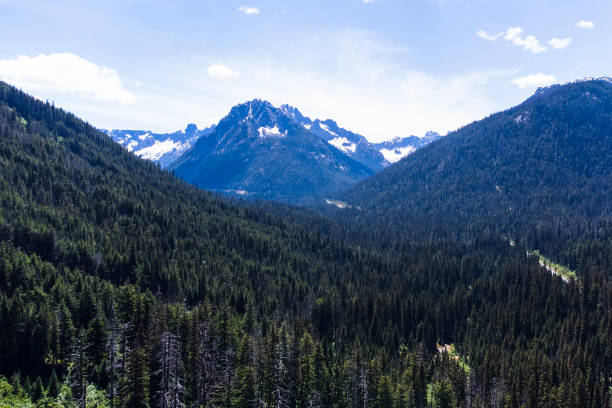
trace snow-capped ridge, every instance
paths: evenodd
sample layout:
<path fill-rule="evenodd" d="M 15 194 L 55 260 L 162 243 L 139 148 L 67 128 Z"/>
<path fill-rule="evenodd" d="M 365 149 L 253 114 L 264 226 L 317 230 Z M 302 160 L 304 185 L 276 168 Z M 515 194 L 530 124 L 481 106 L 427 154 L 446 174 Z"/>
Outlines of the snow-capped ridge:
<path fill-rule="evenodd" d="M 116 129 L 104 131 L 108 136 L 127 150 L 144 159 L 156 162 L 166 167 L 173 161 L 177 159 L 197 141 L 201 136 L 211 133 L 215 126 L 200 130 L 195 124 L 192 123 L 187 125 L 185 129 L 171 133 L 155 133 L 149 130 L 124 130 Z"/>
<path fill-rule="evenodd" d="M 299 137 L 298 143 L 310 143 L 309 138 L 315 137 L 342 154 L 374 171 L 380 170 L 439 137 L 436 132 L 429 132 L 422 138 L 411 137 L 407 138 L 396 137 L 391 142 L 375 143 L 369 142 L 364 136 L 342 128 L 333 119 L 319 120 L 305 116 L 298 108 L 284 103 L 277 108 L 268 101 L 256 98 L 232 107 L 227 115 L 214 126 L 200 131 L 195 124 L 189 123 L 183 130 L 167 134 L 157 134 L 150 131 L 132 130 L 118 130 L 106 131 L 114 140 L 130 151 L 143 158 L 155 161 L 166 167 L 181 157 L 186 152 L 194 147 L 197 140 L 202 136 L 215 134 L 215 128 L 220 130 L 213 139 L 206 139 L 206 144 L 222 150 L 230 148 L 236 144 L 258 139 L 294 137 Z M 240 132 L 231 131 L 236 126 L 242 127 Z"/>

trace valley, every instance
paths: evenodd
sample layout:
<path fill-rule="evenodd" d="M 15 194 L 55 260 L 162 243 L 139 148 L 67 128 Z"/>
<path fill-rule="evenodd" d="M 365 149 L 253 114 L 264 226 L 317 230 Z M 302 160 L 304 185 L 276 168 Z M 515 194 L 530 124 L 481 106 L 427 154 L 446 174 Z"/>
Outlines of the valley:
<path fill-rule="evenodd" d="M 612 408 L 612 104 L 611 1 L 361 0 L 144 1 L 0 0 L 0 169 L 0 408 Z"/>
<path fill-rule="evenodd" d="M 347 191 L 342 200 L 327 197 L 325 207 L 294 208 L 274 203 L 241 202 L 214 195 L 180 180 L 151 161 L 138 158 L 104 134 L 72 116 L 2 83 L 0 110 L 0 257 L 0 359 L 5 401 L 25 398 L 40 406 L 71 398 L 93 404 L 145 407 L 161 396 L 197 406 L 249 406 L 252 401 L 283 406 L 389 406 L 386 402 L 422 407 L 441 401 L 495 401 L 554 401 L 559 404 L 582 401 L 580 406 L 601 406 L 609 397 L 612 303 L 609 275 L 612 223 L 606 214 L 610 167 L 608 132 L 581 133 L 582 121 L 608 129 L 612 87 L 596 80 L 539 93 L 531 117 L 566 104 L 586 89 L 598 95 L 598 108 L 590 108 L 564 133 L 556 134 L 555 154 L 548 161 L 545 148 L 511 150 L 502 148 L 503 137 L 513 137 L 515 147 L 529 145 L 512 136 L 514 111 L 505 112 L 430 144 Z M 292 132 L 368 178 L 368 169 L 311 135 L 266 103 L 240 105 L 208 135 L 201 136 L 173 171 L 196 162 L 198 148 L 205 144 L 238 154 L 260 146 L 288 152 Z M 536 171 L 544 177 L 531 188 L 526 179 L 506 177 L 515 171 L 503 166 L 537 151 L 543 167 L 562 162 L 566 173 Z M 588 174 L 562 160 L 566 155 L 585 157 L 584 146 L 594 167 Z M 496 173 L 486 168 L 491 146 L 497 150 Z M 578 187 L 590 201 L 570 205 Z M 483 174 L 462 168 L 464 164 L 482 164 Z M 561 188 L 552 175 L 575 180 Z M 457 149 L 471 158 L 466 163 L 453 154 Z M 233 143 L 247 143 L 248 149 L 236 151 Z M 511 231 L 516 241 L 509 246 L 506 237 Z M 563 278 L 540 271 L 542 265 Z M 523 177 L 533 177 L 523 165 Z M 501 122 L 503 133 L 492 128 Z M 236 188 L 253 188 L 236 182 Z"/>

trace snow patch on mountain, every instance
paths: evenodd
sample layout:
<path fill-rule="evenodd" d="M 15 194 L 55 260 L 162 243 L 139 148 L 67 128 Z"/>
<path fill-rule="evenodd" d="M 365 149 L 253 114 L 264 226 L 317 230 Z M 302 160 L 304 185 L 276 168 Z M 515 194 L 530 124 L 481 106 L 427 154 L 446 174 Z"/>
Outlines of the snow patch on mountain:
<path fill-rule="evenodd" d="M 134 153 L 144 159 L 149 160 L 156 161 L 166 154 L 175 151 L 180 152 L 185 150 L 185 146 L 179 142 L 175 142 L 170 139 L 161 142 L 157 140 L 155 140 L 154 144 L 148 147 L 139 150 Z"/>
<path fill-rule="evenodd" d="M 392 163 L 396 163 L 404 157 L 414 152 L 417 149 L 413 146 L 408 146 L 404 147 L 400 147 L 392 149 L 380 149 L 381 153 L 388 162 Z"/>
<path fill-rule="evenodd" d="M 327 125 L 323 123 L 319 123 L 319 126 L 325 131 L 330 134 L 334 136 L 338 136 L 335 132 L 331 131 Z"/>
<path fill-rule="evenodd" d="M 260 138 L 271 137 L 286 137 L 288 133 L 286 130 L 282 132 L 279 130 L 278 125 L 273 126 L 275 127 L 259 127 L 258 130 L 259 136 Z"/>
<path fill-rule="evenodd" d="M 133 140 L 126 144 L 125 147 L 128 152 L 132 152 L 134 149 L 134 148 L 138 146 L 138 141 Z"/>
<path fill-rule="evenodd" d="M 350 208 L 350 206 L 345 202 L 338 200 L 328 199 L 326 199 L 324 200 L 326 204 L 335 206 L 341 209 Z"/>
<path fill-rule="evenodd" d="M 335 147 L 346 154 L 355 153 L 357 147 L 355 143 L 350 142 L 346 137 L 336 137 L 336 138 L 329 140 L 328 143 Z M 321 125 L 322 127 L 326 125 Z"/>

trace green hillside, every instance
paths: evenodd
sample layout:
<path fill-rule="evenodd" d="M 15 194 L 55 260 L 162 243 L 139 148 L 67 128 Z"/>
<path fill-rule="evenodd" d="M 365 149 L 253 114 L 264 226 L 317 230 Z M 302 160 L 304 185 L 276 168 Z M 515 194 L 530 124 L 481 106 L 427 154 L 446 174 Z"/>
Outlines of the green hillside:
<path fill-rule="evenodd" d="M 447 235 L 464 238 L 487 229 L 513 237 L 572 269 L 590 269 L 588 258 L 601 265 L 612 265 L 612 247 L 610 229 L 612 212 L 612 82 L 606 78 L 544 88 L 520 105 L 468 125 L 431 144 L 356 186 L 340 199 L 363 211 L 352 211 L 356 224 L 364 223 L 382 225 L 400 235 L 415 239 L 425 236 Z M 608 278 L 612 278 L 612 270 L 607 268 Z"/>
<path fill-rule="evenodd" d="M 542 269 L 536 259 L 493 232 L 481 232 L 467 242 L 449 237 L 401 242 L 401 248 L 383 251 L 373 242 L 384 227 L 359 226 L 368 239 L 352 242 L 324 229 L 325 218 L 292 210 L 267 212 L 255 205 L 241 207 L 185 184 L 154 165 L 130 155 L 108 137 L 68 113 L 37 100 L 5 84 L 0 84 L 0 406 L 165 407 L 315 407 L 425 407 L 428 401 L 439 406 L 447 401 L 453 406 L 551 406 L 600 407 L 608 405 L 612 354 L 612 288 L 598 264 L 570 284 Z M 438 351 L 437 344 L 454 344 L 452 356 Z"/>

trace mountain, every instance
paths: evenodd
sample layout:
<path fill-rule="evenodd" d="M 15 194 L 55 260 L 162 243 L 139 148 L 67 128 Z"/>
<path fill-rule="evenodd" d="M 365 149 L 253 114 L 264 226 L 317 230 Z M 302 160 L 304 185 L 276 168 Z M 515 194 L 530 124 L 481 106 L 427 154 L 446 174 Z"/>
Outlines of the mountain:
<path fill-rule="evenodd" d="M 391 141 L 380 143 L 371 143 L 363 136 L 342 128 L 334 121 L 330 119 L 322 121 L 318 119 L 313 120 L 301 114 L 298 109 L 288 105 L 282 105 L 280 109 L 294 121 L 317 135 L 355 160 L 365 165 L 376 172 L 410 154 L 441 137 L 436 132 L 429 132 L 422 138 L 415 136 L 403 138 L 396 138 Z"/>
<path fill-rule="evenodd" d="M 144 408 L 155 406 L 239 407 L 258 406 L 296 407 L 493 406 L 559 406 L 597 408 L 610 406 L 610 368 L 612 361 L 612 287 L 602 274 L 610 264 L 612 224 L 598 224 L 598 235 L 573 254 L 582 260 L 580 280 L 567 283 L 549 273 L 519 245 L 512 245 L 491 230 L 466 241 L 452 238 L 398 240 L 385 251 L 374 245 L 389 224 L 360 225 L 364 243 L 354 244 L 347 235 L 338 240 L 324 231 L 332 221 L 303 209 L 303 216 L 287 206 L 266 202 L 265 208 L 278 207 L 276 216 L 252 201 L 243 207 L 184 183 L 155 164 L 132 155 L 106 135 L 71 114 L 43 103 L 0 81 L 0 406 L 38 407 L 61 406 Z M 278 130 L 264 128 L 260 132 L 276 137 L 284 131 L 278 119 Z"/>
<path fill-rule="evenodd" d="M 597 231 L 599 221 L 612 217 L 612 84 L 608 78 L 603 78 L 541 88 L 522 104 L 466 126 L 427 146 L 352 188 L 341 200 L 363 210 L 362 218 L 371 218 L 375 213 L 389 225 L 405 231 L 431 231 L 434 226 L 455 233 L 479 226 L 496 229 L 511 236 L 531 237 L 530 244 L 540 247 L 547 241 L 556 242 L 573 239 L 590 231 Z"/>
<path fill-rule="evenodd" d="M 296 108 L 283 104 L 274 114 L 278 116 L 284 115 L 293 122 L 321 139 L 355 161 L 375 172 L 380 170 L 440 137 L 435 132 L 428 132 L 424 138 L 412 136 L 381 143 L 372 143 L 362 136 L 339 127 L 336 122 L 330 119 L 323 121 L 306 117 Z M 363 169 L 352 175 L 340 174 L 349 167 L 334 160 L 323 160 L 322 165 L 326 162 L 332 167 L 318 173 L 327 173 L 318 178 L 312 174 L 306 184 L 317 184 L 317 188 L 303 186 L 294 191 L 281 192 L 263 176 L 256 180 L 245 180 L 241 183 L 241 178 L 248 178 L 247 174 L 235 174 L 235 180 L 231 181 L 226 180 L 214 185 L 205 181 L 208 176 L 204 174 L 200 177 L 181 167 L 178 174 L 185 172 L 186 179 L 205 187 L 226 193 L 262 198 L 284 197 L 279 200 L 289 201 L 306 197 L 321 197 L 330 192 L 344 188 L 368 174 L 361 174 Z M 194 146 L 197 140 L 214 132 L 215 126 L 200 130 L 193 124 L 189 124 L 185 130 L 172 133 L 155 133 L 143 130 L 104 130 L 112 139 L 139 157 L 158 163 L 164 168 L 176 168 L 179 164 L 179 159 Z M 321 145 L 310 145 L 311 141 L 300 147 L 303 155 L 307 149 L 312 149 L 311 153 L 328 157 Z M 237 170 L 234 156 L 223 156 L 233 162 L 226 165 L 228 174 Z M 277 171 L 273 169 L 267 169 L 267 158 L 261 158 L 262 166 L 255 171 Z M 246 160 L 250 154 L 258 156 L 253 149 L 250 153 L 243 152 L 240 160 Z M 198 157 L 203 156 L 206 143 L 199 146 Z M 214 162 L 218 163 L 223 159 L 216 154 Z M 209 145 L 211 155 L 215 153 L 215 146 Z M 300 169 L 296 168 L 291 177 L 296 177 Z M 335 186 L 330 184 L 330 179 L 339 182 Z M 293 189 L 292 183 L 282 183 L 289 187 Z M 226 144 L 224 150 L 231 151 Z M 266 127 L 266 123 L 258 127 Z"/>
<path fill-rule="evenodd" d="M 206 189 L 250 197 L 296 203 L 310 199 L 319 198 L 345 188 L 373 174 L 370 168 L 354 160 L 298 123 L 282 109 L 276 108 L 266 101 L 254 100 L 234 107 L 227 116 L 220 121 L 213 131 L 197 140 L 193 147 L 185 153 L 169 167 L 185 181 Z"/>
<path fill-rule="evenodd" d="M 394 138 L 393 140 L 374 144 L 373 147 L 382 154 L 387 164 L 395 163 L 410 154 L 434 141 L 440 139 L 441 137 L 438 133 L 429 131 L 424 137 L 411 136 L 403 138 Z"/>
<path fill-rule="evenodd" d="M 104 130 L 111 138 L 129 151 L 144 159 L 150 160 L 158 163 L 165 168 L 180 157 L 184 152 L 191 148 L 197 139 L 204 135 L 208 134 L 214 130 L 214 126 L 201 130 L 199 130 L 195 124 L 188 124 L 185 130 L 172 133 L 154 133 L 150 131 L 138 130 Z"/>

